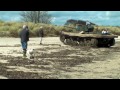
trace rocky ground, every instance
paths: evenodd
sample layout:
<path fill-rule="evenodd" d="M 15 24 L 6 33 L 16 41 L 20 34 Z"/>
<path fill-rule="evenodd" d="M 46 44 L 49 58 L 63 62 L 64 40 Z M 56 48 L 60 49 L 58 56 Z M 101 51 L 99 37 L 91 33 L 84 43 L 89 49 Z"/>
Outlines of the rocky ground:
<path fill-rule="evenodd" d="M 120 38 L 116 38 L 116 45 L 112 47 L 108 48 L 100 48 L 80 47 L 73 47 L 65 45 L 60 42 L 59 37 L 45 37 L 43 40 L 43 45 L 39 45 L 39 38 L 30 38 L 30 40 L 28 43 L 28 49 L 35 49 L 35 56 L 34 60 L 31 60 L 27 58 L 22 58 L 22 50 L 20 44 L 20 39 L 18 38 L 0 38 L 0 78 L 3 79 L 119 79 L 120 77 L 120 71 L 119 73 L 120 67 Z"/>

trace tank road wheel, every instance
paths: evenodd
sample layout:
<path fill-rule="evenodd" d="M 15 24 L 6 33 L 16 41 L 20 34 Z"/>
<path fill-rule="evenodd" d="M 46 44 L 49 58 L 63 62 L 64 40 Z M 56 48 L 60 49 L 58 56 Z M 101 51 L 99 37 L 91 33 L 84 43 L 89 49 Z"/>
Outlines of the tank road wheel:
<path fill-rule="evenodd" d="M 79 45 L 78 41 L 73 41 L 72 45 L 74 46 L 78 46 Z"/>
<path fill-rule="evenodd" d="M 60 35 L 60 41 L 64 43 L 65 39 L 65 36 L 64 35 Z"/>
<path fill-rule="evenodd" d="M 87 46 L 91 47 L 91 41 L 89 40 L 85 41 L 87 42 L 86 45 Z"/>
<path fill-rule="evenodd" d="M 115 38 L 111 39 L 109 43 L 111 47 L 112 46 L 115 45 L 115 39 L 113 39 Z"/>
<path fill-rule="evenodd" d="M 66 39 L 65 42 L 66 45 L 71 45 L 71 40 L 70 39 Z"/>
<path fill-rule="evenodd" d="M 83 41 L 79 41 L 79 46 L 84 46 L 83 43 Z"/>
<path fill-rule="evenodd" d="M 71 37 L 70 39 L 70 45 L 73 45 L 74 47 L 74 41 Z"/>
<path fill-rule="evenodd" d="M 88 46 L 88 42 L 85 38 L 84 41 L 83 45 L 85 46 Z"/>
<path fill-rule="evenodd" d="M 85 46 L 86 45 L 85 42 L 86 44 L 86 39 L 83 39 L 83 45 L 81 46 Z"/>
<path fill-rule="evenodd" d="M 93 47 L 97 47 L 98 45 L 98 40 L 96 39 L 91 39 L 91 46 Z"/>

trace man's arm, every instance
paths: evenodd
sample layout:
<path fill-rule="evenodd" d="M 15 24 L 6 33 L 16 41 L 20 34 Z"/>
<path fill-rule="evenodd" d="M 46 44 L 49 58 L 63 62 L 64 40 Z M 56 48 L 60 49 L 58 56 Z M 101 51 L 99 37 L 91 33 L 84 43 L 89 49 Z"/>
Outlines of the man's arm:
<path fill-rule="evenodd" d="M 27 30 L 27 41 L 29 41 L 29 30 Z"/>

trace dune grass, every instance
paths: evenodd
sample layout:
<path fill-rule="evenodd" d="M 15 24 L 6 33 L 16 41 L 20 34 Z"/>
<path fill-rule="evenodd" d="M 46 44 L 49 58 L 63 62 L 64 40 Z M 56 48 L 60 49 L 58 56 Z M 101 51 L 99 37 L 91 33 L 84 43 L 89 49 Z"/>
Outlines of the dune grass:
<path fill-rule="evenodd" d="M 42 27 L 43 25 L 45 36 L 59 36 L 59 32 L 62 30 L 67 31 L 75 31 L 75 29 L 68 28 L 66 27 L 60 26 L 49 24 L 38 23 L 36 24 L 30 22 L 26 23 L 18 22 L 0 22 L 0 37 L 19 37 L 19 35 L 18 35 L 20 30 L 21 30 L 23 25 L 26 24 L 29 26 L 30 34 L 31 37 L 38 37 L 38 31 L 41 25 Z M 103 28 L 104 29 L 108 29 L 110 33 L 112 33 L 116 35 L 120 35 L 120 27 L 116 26 L 117 27 L 109 26 L 98 26 L 100 27 L 95 27 L 94 31 L 101 32 Z"/>

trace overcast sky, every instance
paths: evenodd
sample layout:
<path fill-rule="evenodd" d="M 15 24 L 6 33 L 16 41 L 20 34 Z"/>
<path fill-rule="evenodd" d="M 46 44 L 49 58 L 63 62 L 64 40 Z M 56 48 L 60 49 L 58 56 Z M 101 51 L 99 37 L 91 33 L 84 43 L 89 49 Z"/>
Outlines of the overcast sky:
<path fill-rule="evenodd" d="M 50 13 L 53 17 L 52 23 L 58 25 L 62 25 L 67 21 L 65 20 L 71 19 L 73 19 L 80 20 L 78 19 L 83 20 L 88 20 L 99 25 L 109 25 L 116 26 L 120 26 L 120 11 L 49 11 L 49 15 Z M 0 19 L 7 21 L 19 21 L 20 19 L 20 11 L 0 11 Z"/>

